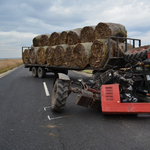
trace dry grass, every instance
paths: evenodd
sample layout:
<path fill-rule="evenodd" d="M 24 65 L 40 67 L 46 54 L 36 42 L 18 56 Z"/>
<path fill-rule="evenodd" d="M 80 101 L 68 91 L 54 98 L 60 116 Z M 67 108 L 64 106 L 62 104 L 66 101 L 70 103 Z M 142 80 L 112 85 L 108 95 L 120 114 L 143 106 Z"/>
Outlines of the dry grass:
<path fill-rule="evenodd" d="M 5 60 L 0 60 L 0 73 L 2 73 L 14 68 L 15 67 L 19 66 L 19 65 L 23 64 L 23 63 L 22 59 L 3 59 Z"/>
<path fill-rule="evenodd" d="M 93 70 L 83 70 L 82 72 L 86 73 L 93 74 Z"/>

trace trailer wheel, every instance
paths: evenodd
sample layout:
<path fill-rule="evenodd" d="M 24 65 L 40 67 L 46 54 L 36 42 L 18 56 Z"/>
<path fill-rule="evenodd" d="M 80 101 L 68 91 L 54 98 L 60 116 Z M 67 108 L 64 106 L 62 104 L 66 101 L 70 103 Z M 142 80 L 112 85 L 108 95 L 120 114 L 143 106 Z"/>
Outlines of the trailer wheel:
<path fill-rule="evenodd" d="M 68 83 L 62 80 L 58 79 L 57 79 L 54 85 L 52 95 L 51 101 L 51 105 L 52 111 L 61 112 L 64 110 L 66 103 L 68 95 Z"/>
<path fill-rule="evenodd" d="M 37 71 L 37 67 L 32 67 L 32 75 L 33 77 L 37 77 L 38 75 Z"/>
<path fill-rule="evenodd" d="M 150 51 L 150 45 L 146 45 L 148 46 L 143 46 L 136 48 L 135 48 L 124 53 L 124 57 L 126 61 L 131 63 L 135 63 L 139 61 L 143 61 L 143 60 L 147 59 L 147 52 Z"/>
<path fill-rule="evenodd" d="M 40 78 L 44 78 L 46 75 L 46 71 L 44 67 L 38 67 L 38 77 Z"/>

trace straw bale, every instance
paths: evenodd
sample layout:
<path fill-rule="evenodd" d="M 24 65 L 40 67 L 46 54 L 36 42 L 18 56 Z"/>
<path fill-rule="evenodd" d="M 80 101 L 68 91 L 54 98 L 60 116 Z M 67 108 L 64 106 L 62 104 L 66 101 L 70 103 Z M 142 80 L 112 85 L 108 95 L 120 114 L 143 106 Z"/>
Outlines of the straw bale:
<path fill-rule="evenodd" d="M 29 49 L 25 49 L 22 55 L 22 59 L 24 64 L 29 64 Z"/>
<path fill-rule="evenodd" d="M 73 50 L 73 54 L 74 66 L 77 67 L 83 68 L 87 66 L 89 64 L 89 60 L 91 53 L 91 48 L 92 42 L 89 42 L 85 43 L 80 43 L 75 46 Z"/>
<path fill-rule="evenodd" d="M 75 29 L 71 31 L 68 32 L 67 39 L 67 44 L 70 45 L 74 45 L 80 43 L 80 39 L 81 29 L 83 28 L 79 28 Z"/>
<path fill-rule="evenodd" d="M 94 38 L 94 32 L 95 26 L 85 26 L 81 31 L 80 40 L 81 38 L 81 43 L 89 42 L 93 42 Z"/>
<path fill-rule="evenodd" d="M 66 48 L 69 46 L 67 44 L 63 44 L 63 45 L 56 46 L 54 53 L 54 58 L 53 56 L 54 60 L 54 65 L 57 66 L 63 66 L 64 64 L 64 58 L 66 50 Z"/>
<path fill-rule="evenodd" d="M 122 24 L 110 23 L 104 23 L 100 22 L 96 27 L 94 31 L 94 37 L 95 41 L 97 39 L 101 39 L 108 38 L 108 36 L 114 36 L 123 37 L 127 37 L 127 31 L 125 27 L 126 26 L 120 25 Z M 119 40 L 122 42 L 125 40 Z"/>
<path fill-rule="evenodd" d="M 56 41 L 60 34 L 61 33 L 55 32 L 53 32 L 50 37 L 49 40 L 49 46 L 55 46 L 56 45 Z"/>

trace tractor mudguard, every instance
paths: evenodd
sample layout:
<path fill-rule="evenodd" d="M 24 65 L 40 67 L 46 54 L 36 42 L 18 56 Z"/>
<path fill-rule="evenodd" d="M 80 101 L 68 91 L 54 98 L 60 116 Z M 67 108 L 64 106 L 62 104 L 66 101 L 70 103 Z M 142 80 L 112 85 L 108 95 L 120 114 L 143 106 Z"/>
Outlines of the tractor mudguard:
<path fill-rule="evenodd" d="M 70 81 L 70 79 L 68 75 L 62 73 L 58 73 L 58 77 L 61 81 L 62 80 Z"/>

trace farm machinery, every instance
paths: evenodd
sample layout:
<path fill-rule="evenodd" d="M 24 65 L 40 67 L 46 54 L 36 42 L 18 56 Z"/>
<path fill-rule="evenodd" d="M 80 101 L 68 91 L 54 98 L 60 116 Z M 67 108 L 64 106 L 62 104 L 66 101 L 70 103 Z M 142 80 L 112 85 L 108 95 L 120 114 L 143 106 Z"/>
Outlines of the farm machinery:
<path fill-rule="evenodd" d="M 105 114 L 116 114 L 129 113 L 133 114 L 140 113 L 150 113 L 150 46 L 141 46 L 141 40 L 137 39 L 129 39 L 133 41 L 133 48 L 129 51 L 127 47 L 127 42 L 128 38 L 124 38 L 125 42 L 125 53 L 121 58 L 118 51 L 118 57 L 111 57 L 111 51 L 109 51 L 107 60 L 103 68 L 99 69 L 100 70 L 94 72 L 93 76 L 89 78 L 88 82 L 84 82 L 82 78 L 79 78 L 77 83 L 73 81 L 66 75 L 58 72 L 58 77 L 54 83 L 51 101 L 51 106 L 53 111 L 60 112 L 64 110 L 67 99 L 70 93 L 72 92 L 77 94 L 76 104 L 82 106 L 86 107 L 90 107 L 94 109 L 101 110 Z M 116 38 L 118 44 L 121 37 L 109 37 L 108 40 L 108 49 L 110 49 L 110 38 Z M 135 41 L 138 41 L 138 47 L 135 48 Z M 77 86 L 73 86 L 73 84 L 77 84 Z"/>

